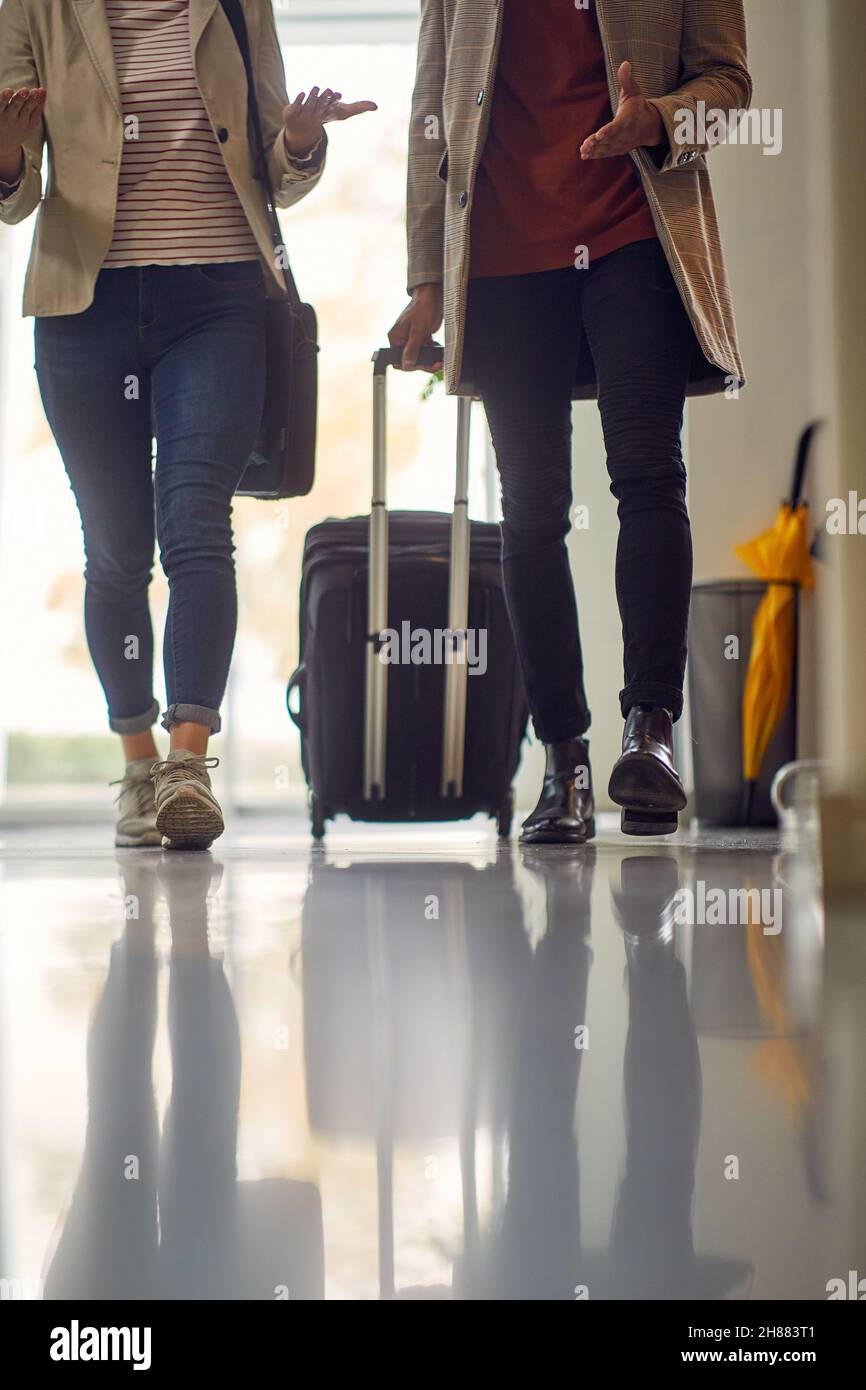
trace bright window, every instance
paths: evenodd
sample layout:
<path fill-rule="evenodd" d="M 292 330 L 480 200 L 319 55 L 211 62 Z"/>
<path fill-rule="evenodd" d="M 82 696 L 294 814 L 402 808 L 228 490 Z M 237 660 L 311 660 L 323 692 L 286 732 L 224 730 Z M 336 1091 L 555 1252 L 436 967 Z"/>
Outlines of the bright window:
<path fill-rule="evenodd" d="M 310 497 L 285 504 L 240 500 L 236 506 L 240 623 L 232 680 L 223 712 L 225 731 L 212 747 L 223 759 L 225 802 L 285 803 L 302 795 L 297 735 L 285 711 L 285 685 L 297 657 L 299 564 L 306 529 L 325 516 L 365 513 L 370 507 L 371 355 L 405 302 L 404 190 L 407 123 L 415 60 L 413 42 L 381 42 L 388 23 L 417 25 L 417 6 L 395 0 L 276 4 L 283 35 L 288 84 L 294 91 L 316 84 L 337 85 L 349 98 L 368 97 L 378 101 L 379 112 L 333 128 L 326 177 L 310 198 L 284 215 L 284 231 L 302 294 L 316 305 L 320 323 L 320 413 L 317 483 Z M 20 293 L 34 223 L 2 231 L 0 423 L 4 443 L 0 479 L 0 640 L 5 659 L 0 694 L 0 789 L 8 815 L 27 805 L 108 804 L 105 782 L 120 773 L 118 743 L 107 731 L 105 704 L 84 643 L 81 536 L 76 509 L 42 411 L 32 366 L 32 320 L 20 319 Z M 438 387 L 430 401 L 419 400 L 426 377 L 391 378 L 390 502 L 393 507 L 450 507 L 453 494 L 454 406 Z M 472 515 L 487 516 L 491 504 L 481 410 L 477 411 L 471 494 Z M 158 646 L 165 611 L 166 585 L 157 565 L 151 596 Z M 322 33 L 328 17 L 327 36 L 372 33 L 370 42 L 294 42 L 293 33 Z M 157 668 L 157 696 L 164 702 L 161 674 Z"/>

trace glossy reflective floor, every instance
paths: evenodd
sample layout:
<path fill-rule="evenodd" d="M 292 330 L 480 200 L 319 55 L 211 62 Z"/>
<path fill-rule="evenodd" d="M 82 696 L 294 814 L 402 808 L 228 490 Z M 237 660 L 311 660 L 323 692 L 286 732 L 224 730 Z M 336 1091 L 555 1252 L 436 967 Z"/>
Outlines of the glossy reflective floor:
<path fill-rule="evenodd" d="M 58 1298 L 826 1299 L 829 1280 L 863 1269 L 858 1135 L 862 1134 L 862 914 L 846 910 L 825 923 L 815 846 L 683 832 L 673 841 L 627 841 L 611 825 L 585 850 L 498 848 L 488 829 L 336 830 L 324 849 L 312 851 L 301 824 L 243 821 L 209 856 L 108 850 L 105 829 L 0 832 L 0 1274 L 19 1295 Z"/>

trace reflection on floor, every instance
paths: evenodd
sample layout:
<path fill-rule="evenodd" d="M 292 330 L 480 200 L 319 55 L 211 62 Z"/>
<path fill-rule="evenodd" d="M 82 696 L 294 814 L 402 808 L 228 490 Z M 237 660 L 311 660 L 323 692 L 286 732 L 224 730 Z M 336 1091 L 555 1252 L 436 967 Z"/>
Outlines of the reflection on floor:
<path fill-rule="evenodd" d="M 586 849 L 498 847 L 486 829 L 338 830 L 323 849 L 311 850 L 302 829 L 246 822 L 209 855 L 106 850 L 103 831 L 6 832 L 0 840 L 0 1123 L 2 1135 L 0 1270 L 8 1295 L 54 1298 L 459 1298 L 463 1299 L 826 1298 L 828 1281 L 858 1268 L 849 1211 L 842 1228 L 830 1175 L 849 1163 L 832 1110 L 834 1062 L 822 1030 L 824 921 L 815 849 L 769 838 L 684 834 L 672 841 L 629 842 L 611 828 Z"/>

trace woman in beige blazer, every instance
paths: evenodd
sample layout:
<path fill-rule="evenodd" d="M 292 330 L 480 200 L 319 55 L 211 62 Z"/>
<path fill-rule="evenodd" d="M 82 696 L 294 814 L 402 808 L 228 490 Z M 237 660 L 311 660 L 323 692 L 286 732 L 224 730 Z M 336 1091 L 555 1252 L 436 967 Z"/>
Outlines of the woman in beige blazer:
<path fill-rule="evenodd" d="M 220 0 L 4 0 L 0 9 L 0 220 L 15 224 L 39 209 L 24 294 L 24 313 L 36 316 L 36 364 L 42 399 L 80 510 L 86 555 L 85 626 L 91 654 L 105 692 L 110 726 L 122 739 L 126 765 L 118 799 L 117 844 L 204 848 L 223 831 L 223 817 L 209 780 L 208 738 L 217 730 L 237 622 L 230 505 L 258 430 L 264 397 L 264 297 L 282 292 L 262 189 L 254 179 L 244 62 Z M 376 108 L 369 102 L 343 104 L 340 93 L 316 87 L 289 102 L 270 0 L 242 0 L 271 178 L 278 206 L 287 208 L 311 191 L 321 177 L 325 158 L 324 125 Z M 160 762 L 151 730 L 160 710 L 153 696 L 153 642 L 148 599 L 155 536 L 171 591 L 164 646 L 170 751 Z M 41 170 L 44 149 L 48 156 L 45 185 Z"/>

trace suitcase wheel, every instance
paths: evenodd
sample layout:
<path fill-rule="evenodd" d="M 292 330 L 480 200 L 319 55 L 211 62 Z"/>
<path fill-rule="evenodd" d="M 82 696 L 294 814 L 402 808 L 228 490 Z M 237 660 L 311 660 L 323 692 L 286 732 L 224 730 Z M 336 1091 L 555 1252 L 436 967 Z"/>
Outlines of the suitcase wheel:
<path fill-rule="evenodd" d="M 499 838 L 507 840 L 510 836 L 514 807 L 514 796 L 513 789 L 509 788 L 500 805 L 498 812 L 496 813 L 497 831 Z"/>
<path fill-rule="evenodd" d="M 312 837 L 317 840 L 323 839 L 325 835 L 325 825 L 326 819 L 324 810 L 315 793 L 311 792 L 309 798 L 309 812 Z"/>

